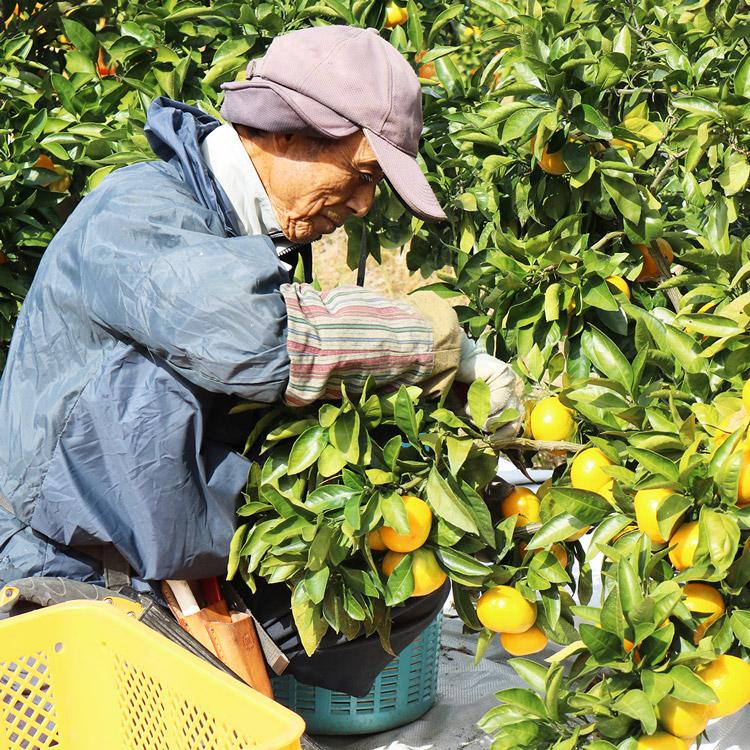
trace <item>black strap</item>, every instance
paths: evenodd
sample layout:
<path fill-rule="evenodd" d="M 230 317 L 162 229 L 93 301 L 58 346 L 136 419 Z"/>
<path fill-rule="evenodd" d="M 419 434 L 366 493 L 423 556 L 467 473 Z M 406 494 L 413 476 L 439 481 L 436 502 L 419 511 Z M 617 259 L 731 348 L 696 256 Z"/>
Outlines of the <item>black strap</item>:
<path fill-rule="evenodd" d="M 360 249 L 360 253 L 358 265 L 357 279 L 356 284 L 361 287 L 364 285 L 366 270 L 366 263 L 368 255 L 367 244 L 367 235 L 366 224 L 362 222 Z"/>

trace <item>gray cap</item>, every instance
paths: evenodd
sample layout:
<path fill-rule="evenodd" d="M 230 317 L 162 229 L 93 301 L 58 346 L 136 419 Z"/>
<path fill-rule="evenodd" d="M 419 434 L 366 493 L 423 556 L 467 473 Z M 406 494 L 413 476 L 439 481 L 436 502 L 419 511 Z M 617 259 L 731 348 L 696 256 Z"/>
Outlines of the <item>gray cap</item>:
<path fill-rule="evenodd" d="M 416 160 L 422 124 L 421 90 L 417 76 L 402 55 L 373 29 L 332 25 L 299 30 L 275 38 L 263 57 L 249 62 L 245 80 L 224 83 L 220 87 L 226 92 L 220 114 L 228 121 L 270 132 L 303 132 L 338 139 L 362 129 L 389 183 L 412 213 L 427 221 L 440 221 L 446 217 Z"/>

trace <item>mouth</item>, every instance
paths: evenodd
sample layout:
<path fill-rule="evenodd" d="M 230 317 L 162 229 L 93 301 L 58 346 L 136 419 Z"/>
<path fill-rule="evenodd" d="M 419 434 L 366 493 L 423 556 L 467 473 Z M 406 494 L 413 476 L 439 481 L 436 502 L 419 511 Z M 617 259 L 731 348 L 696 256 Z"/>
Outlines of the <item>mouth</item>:
<path fill-rule="evenodd" d="M 326 225 L 325 233 L 330 233 L 336 230 L 339 225 L 329 218 L 325 216 L 320 217 L 323 219 Z"/>

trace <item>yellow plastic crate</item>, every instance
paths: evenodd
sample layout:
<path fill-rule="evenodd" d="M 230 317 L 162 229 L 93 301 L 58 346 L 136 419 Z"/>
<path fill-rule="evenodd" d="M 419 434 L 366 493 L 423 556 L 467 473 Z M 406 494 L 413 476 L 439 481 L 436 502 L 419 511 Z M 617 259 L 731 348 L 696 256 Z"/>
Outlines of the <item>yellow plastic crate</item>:
<path fill-rule="evenodd" d="M 223 673 L 104 602 L 71 602 L 26 614 L 0 623 L 0 750 L 278 750 L 299 750 L 305 723 L 299 716 Z"/>

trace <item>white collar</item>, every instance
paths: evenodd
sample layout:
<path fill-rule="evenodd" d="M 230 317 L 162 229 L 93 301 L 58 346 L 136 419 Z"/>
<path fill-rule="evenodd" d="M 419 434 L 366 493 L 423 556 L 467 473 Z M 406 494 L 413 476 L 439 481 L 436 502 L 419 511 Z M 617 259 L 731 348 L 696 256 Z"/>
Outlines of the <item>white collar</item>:
<path fill-rule="evenodd" d="M 268 235 L 274 232 L 281 232 L 273 207 L 254 166 L 242 143 L 238 134 L 230 122 L 214 129 L 201 143 L 201 153 L 206 164 L 227 195 L 240 223 L 242 235 Z M 291 243 L 285 239 L 275 244 L 282 247 Z"/>

